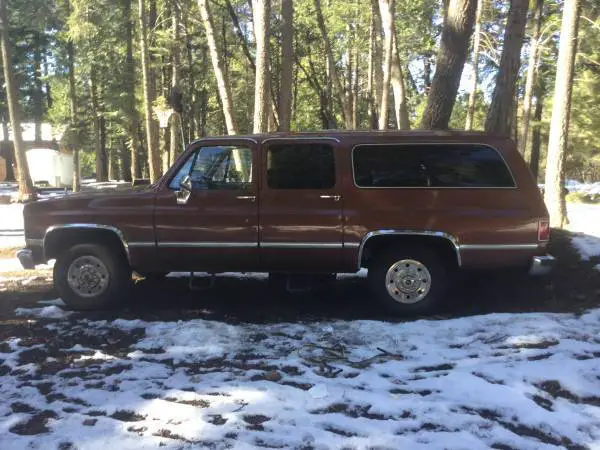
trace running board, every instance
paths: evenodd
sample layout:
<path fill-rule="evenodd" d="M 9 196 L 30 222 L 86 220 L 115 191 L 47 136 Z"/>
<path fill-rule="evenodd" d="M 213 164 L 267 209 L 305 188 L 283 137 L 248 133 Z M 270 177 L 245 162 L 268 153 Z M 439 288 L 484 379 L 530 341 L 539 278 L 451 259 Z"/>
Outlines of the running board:
<path fill-rule="evenodd" d="M 205 291 L 209 290 L 213 288 L 215 284 L 216 276 L 212 273 L 209 278 L 205 277 L 195 277 L 194 272 L 190 272 L 188 284 L 189 289 L 193 291 Z M 201 283 L 198 281 L 202 280 Z"/>

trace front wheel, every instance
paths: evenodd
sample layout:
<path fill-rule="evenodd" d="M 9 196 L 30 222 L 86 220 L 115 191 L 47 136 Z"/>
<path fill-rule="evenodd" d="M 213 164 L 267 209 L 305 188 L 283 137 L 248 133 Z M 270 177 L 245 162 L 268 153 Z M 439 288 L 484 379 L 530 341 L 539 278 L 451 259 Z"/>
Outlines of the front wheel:
<path fill-rule="evenodd" d="M 54 283 L 63 301 L 71 308 L 81 310 L 104 309 L 114 305 L 126 296 L 131 285 L 131 270 L 124 256 L 120 251 L 93 244 L 80 244 L 72 247 L 58 256 L 54 268 Z"/>
<path fill-rule="evenodd" d="M 436 252 L 426 247 L 416 246 L 398 246 L 385 251 L 375 257 L 369 268 L 368 277 L 370 289 L 385 309 L 395 314 L 408 315 L 431 313 L 438 306 L 447 287 L 447 272 L 444 262 Z"/>

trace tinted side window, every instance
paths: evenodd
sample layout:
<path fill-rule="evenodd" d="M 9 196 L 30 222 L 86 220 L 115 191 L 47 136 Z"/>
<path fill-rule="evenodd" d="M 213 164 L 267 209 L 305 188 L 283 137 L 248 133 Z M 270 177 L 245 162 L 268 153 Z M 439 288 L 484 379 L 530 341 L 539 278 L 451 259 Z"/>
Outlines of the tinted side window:
<path fill-rule="evenodd" d="M 267 154 L 267 183 L 270 189 L 325 189 L 332 188 L 335 184 L 335 169 L 333 148 L 325 144 L 295 143 L 270 145 Z"/>
<path fill-rule="evenodd" d="M 354 173 L 356 184 L 360 187 L 460 187 L 467 188 L 514 187 L 514 181 L 503 159 L 495 149 L 484 145 L 450 144 L 420 145 L 361 146 L 354 149 L 353 156 Z"/>

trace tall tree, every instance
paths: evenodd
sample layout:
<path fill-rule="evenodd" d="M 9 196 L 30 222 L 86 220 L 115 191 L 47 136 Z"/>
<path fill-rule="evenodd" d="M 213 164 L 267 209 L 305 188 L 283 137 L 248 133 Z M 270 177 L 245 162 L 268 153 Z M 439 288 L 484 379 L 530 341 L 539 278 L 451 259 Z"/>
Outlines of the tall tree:
<path fill-rule="evenodd" d="M 378 128 L 382 130 L 386 129 L 388 125 L 389 107 L 389 97 L 391 81 L 393 49 L 394 45 L 394 16 L 395 0 L 379 0 L 379 7 L 384 36 L 385 37 L 383 51 L 384 56 L 383 67 L 383 83 L 382 94 L 380 104 L 379 121 Z"/>
<path fill-rule="evenodd" d="M 181 59 L 180 44 L 181 12 L 178 0 L 172 0 L 171 5 L 172 22 L 171 26 L 172 48 L 172 59 L 171 63 L 172 67 L 170 102 L 169 102 L 173 112 L 170 117 L 170 142 L 169 160 L 167 166 L 170 167 L 181 153 L 183 149 L 182 134 L 181 114 L 183 110 L 181 98 L 180 84 L 181 82 Z"/>
<path fill-rule="evenodd" d="M 582 0 L 564 0 L 558 59 L 553 102 L 552 116 L 550 124 L 550 128 L 545 180 L 545 201 L 549 211 L 551 226 L 562 228 L 567 222 L 566 207 L 563 189 L 565 155 L 567 148 L 573 81 L 578 40 L 579 22 Z"/>
<path fill-rule="evenodd" d="M 527 147 L 529 132 L 529 128 L 531 116 L 531 110 L 534 87 L 538 69 L 539 62 L 541 29 L 543 17 L 543 12 L 544 0 L 536 0 L 534 19 L 534 30 L 530 40 L 529 55 L 525 88 L 525 92 L 523 100 L 523 109 L 522 130 L 521 137 L 519 141 L 519 148 L 522 155 L 524 155 Z"/>
<path fill-rule="evenodd" d="M 499 68 L 496 78 L 496 83 L 491 104 L 486 118 L 485 127 L 486 132 L 509 137 L 513 123 L 513 114 L 515 109 L 516 85 L 521 61 L 520 56 L 525 30 L 529 0 L 511 0 L 510 8 L 504 35 L 503 49 Z"/>
<path fill-rule="evenodd" d="M 328 79 L 328 83 L 332 83 L 335 88 L 335 95 L 341 108 L 342 116 L 346 128 L 348 129 L 352 127 L 352 114 L 351 107 L 344 94 L 344 91 L 340 77 L 339 71 L 336 65 L 332 46 L 325 23 L 320 0 L 314 0 L 318 26 L 323 40 L 327 61 Z"/>
<path fill-rule="evenodd" d="M 198 0 L 198 2 L 204 26 L 212 63 L 224 115 L 228 134 L 237 134 L 238 131 L 234 115 L 232 98 L 231 93 L 231 86 L 228 74 L 224 71 L 223 57 L 216 41 L 214 24 L 210 9 L 208 4 L 208 0 Z"/>
<path fill-rule="evenodd" d="M 268 121 L 268 110 L 270 101 L 270 88 L 269 82 L 270 78 L 269 59 L 269 38 L 270 0 L 252 0 L 253 8 L 253 18 L 256 43 L 256 62 L 255 81 L 254 114 L 253 129 L 254 133 L 262 133 L 267 131 Z"/>
<path fill-rule="evenodd" d="M 134 19 L 132 15 L 132 0 L 122 0 L 122 5 L 123 15 L 125 22 L 125 58 L 123 84 L 124 106 L 124 112 L 128 139 L 127 142 L 130 151 L 129 166 L 130 176 L 125 176 L 125 180 L 129 179 L 134 180 L 142 177 L 140 160 L 138 162 L 139 152 L 139 141 L 138 134 L 139 118 L 136 106 L 135 91 L 135 82 L 136 78 L 133 48 L 134 34 Z M 123 171 L 127 170 L 126 166 Z"/>
<path fill-rule="evenodd" d="M 279 131 L 290 131 L 291 126 L 292 106 L 293 64 L 294 57 L 293 53 L 294 35 L 293 21 L 294 11 L 294 4 L 293 0 L 281 0 L 282 33 L 281 46 L 281 68 L 279 98 Z"/>
<path fill-rule="evenodd" d="M 391 84 L 394 95 L 394 107 L 397 125 L 397 128 L 401 130 L 406 130 L 410 129 L 410 125 L 404 73 L 402 68 L 397 41 L 396 31 L 394 26 L 393 35 L 393 42 L 391 66 Z"/>
<path fill-rule="evenodd" d="M 530 168 L 535 178 L 537 179 L 539 174 L 539 168 L 541 149 L 542 136 L 541 133 L 541 125 L 544 103 L 544 98 L 546 89 L 544 80 L 539 79 L 535 86 L 534 91 L 536 101 L 533 118 L 534 121 L 532 129 L 532 138 L 531 151 L 529 161 Z"/>
<path fill-rule="evenodd" d="M 485 0 L 478 0 L 477 4 L 474 33 L 473 32 L 472 69 L 473 73 L 471 79 L 471 84 L 469 88 L 469 97 L 467 111 L 467 115 L 465 127 L 467 131 L 472 130 L 473 126 L 473 121 L 479 81 L 479 57 L 481 37 L 481 30 L 483 13 L 485 2 Z"/>
<path fill-rule="evenodd" d="M 151 182 L 155 182 L 160 176 L 161 168 L 159 151 L 157 145 L 155 121 L 152 112 L 152 108 L 154 97 L 154 93 L 151 88 L 151 82 L 150 78 L 152 77 L 149 58 L 145 2 L 144 0 L 138 0 L 138 6 L 139 10 L 140 46 L 142 69 L 144 106 L 145 120 L 146 136 L 148 152 L 148 162 Z"/>
<path fill-rule="evenodd" d="M 379 104 L 381 99 L 383 82 L 382 61 L 382 29 L 381 16 L 379 10 L 378 0 L 371 0 L 371 11 L 369 56 L 368 79 L 368 103 L 369 127 L 373 129 L 378 128 L 379 122 L 378 118 L 379 114 Z"/>
<path fill-rule="evenodd" d="M 421 122 L 421 127 L 428 129 L 447 129 L 449 124 L 451 114 L 454 106 L 459 85 L 467 55 L 470 37 L 473 31 L 473 24 L 476 10 L 477 0 L 449 0 L 442 33 L 441 42 L 436 61 L 436 69 L 427 100 L 427 104 Z"/>
<path fill-rule="evenodd" d="M 18 174 L 17 178 L 19 189 L 18 196 L 20 201 L 27 201 L 35 198 L 35 194 L 32 181 L 30 175 L 21 133 L 20 108 L 18 97 L 18 88 L 14 77 L 11 47 L 9 40 L 9 25 L 7 9 L 7 0 L 0 0 L 0 40 L 6 97 L 13 134 L 13 143 Z"/>
<path fill-rule="evenodd" d="M 69 75 L 69 92 L 70 114 L 69 134 L 70 136 L 69 142 L 73 157 L 73 171 L 72 188 L 73 192 L 78 192 L 80 189 L 80 164 L 79 143 L 79 139 L 77 139 L 79 135 L 77 123 L 78 122 L 77 109 L 77 96 L 75 70 L 75 52 L 73 43 L 70 39 L 67 44 L 67 52 Z"/>

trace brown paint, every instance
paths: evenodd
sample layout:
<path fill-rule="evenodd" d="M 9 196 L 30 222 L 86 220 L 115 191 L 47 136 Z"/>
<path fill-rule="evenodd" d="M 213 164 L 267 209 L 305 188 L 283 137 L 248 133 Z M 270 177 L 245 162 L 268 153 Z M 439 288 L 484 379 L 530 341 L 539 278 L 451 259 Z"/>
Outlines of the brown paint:
<path fill-rule="evenodd" d="M 332 132 L 241 136 L 205 139 L 192 143 L 165 176 L 148 188 L 113 193 L 80 194 L 28 204 L 25 209 L 26 239 L 43 239 L 48 227 L 60 224 L 100 224 L 118 228 L 129 245 L 130 260 L 133 269 L 163 271 L 248 271 L 351 272 L 357 270 L 359 245 L 367 233 L 382 229 L 439 231 L 454 236 L 461 245 L 502 245 L 539 244 L 532 249 L 461 249 L 462 266 L 468 268 L 527 265 L 533 256 L 545 254 L 546 243 L 537 243 L 538 220 L 548 215 L 532 175 L 512 141 L 479 133 L 422 131 L 389 132 Z M 360 144 L 387 144 L 458 143 L 488 144 L 498 150 L 507 163 L 516 182 L 516 188 L 358 188 L 354 185 L 351 156 L 353 147 Z M 243 190 L 194 191 L 186 205 L 177 205 L 174 191 L 167 184 L 190 154 L 202 145 L 248 145 L 253 151 L 253 185 Z M 266 149 L 268 144 L 299 138 L 304 142 L 321 142 L 325 137 L 333 147 L 336 163 L 336 186 L 322 190 L 272 190 L 266 184 Z M 213 242 L 213 247 L 179 247 L 184 244 Z M 291 248 L 298 243 L 311 243 L 315 248 Z M 256 196 L 255 202 L 237 197 Z"/>

